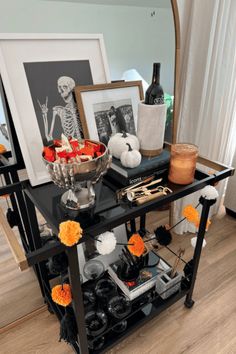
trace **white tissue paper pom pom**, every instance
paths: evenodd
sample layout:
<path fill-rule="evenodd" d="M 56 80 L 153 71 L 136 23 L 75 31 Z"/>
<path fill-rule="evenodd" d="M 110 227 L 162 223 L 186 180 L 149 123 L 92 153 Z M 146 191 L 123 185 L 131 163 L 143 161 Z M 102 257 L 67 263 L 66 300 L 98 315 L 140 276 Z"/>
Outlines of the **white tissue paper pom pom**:
<path fill-rule="evenodd" d="M 107 231 L 97 237 L 96 246 L 98 252 L 102 255 L 111 254 L 109 253 L 113 252 L 116 246 L 117 241 L 115 236 L 113 232 L 111 232 Z"/>
<path fill-rule="evenodd" d="M 211 186 L 212 185 L 208 185 L 202 189 L 201 192 L 201 196 L 206 199 L 209 200 L 213 200 L 217 199 L 219 195 L 218 192 L 215 187 Z"/>
<path fill-rule="evenodd" d="M 191 237 L 191 244 L 194 249 L 196 247 L 197 237 L 193 237 L 192 239 Z M 202 247 L 204 248 L 206 246 L 206 242 L 204 238 L 203 240 L 203 244 Z"/>

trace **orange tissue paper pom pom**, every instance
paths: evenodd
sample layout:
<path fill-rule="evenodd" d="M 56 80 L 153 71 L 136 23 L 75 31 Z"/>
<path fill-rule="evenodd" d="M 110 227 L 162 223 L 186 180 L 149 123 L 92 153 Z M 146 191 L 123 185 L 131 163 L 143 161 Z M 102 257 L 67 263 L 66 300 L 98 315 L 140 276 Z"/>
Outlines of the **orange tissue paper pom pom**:
<path fill-rule="evenodd" d="M 183 215 L 189 222 L 196 223 L 199 219 L 199 214 L 197 210 L 191 205 L 187 205 L 183 210 Z"/>
<path fill-rule="evenodd" d="M 2 144 L 0 144 L 0 154 L 2 154 L 6 152 L 7 151 L 6 147 Z"/>
<path fill-rule="evenodd" d="M 139 257 L 144 253 L 145 249 L 144 241 L 143 241 L 142 237 L 138 234 L 133 234 L 130 238 L 128 242 L 131 245 L 128 245 L 128 248 L 131 254 L 133 254 L 135 256 Z"/>
<path fill-rule="evenodd" d="M 71 289 L 69 284 L 65 284 L 61 285 L 57 285 L 52 288 L 51 295 L 53 301 L 59 305 L 66 307 L 67 306 L 71 303 L 72 300 Z"/>
<path fill-rule="evenodd" d="M 69 221 L 71 220 L 60 223 L 59 228 L 59 234 L 58 236 L 61 242 L 67 246 L 72 246 L 76 244 L 80 239 L 82 236 L 83 229 L 80 227 L 80 223 L 73 221 Z"/>
<path fill-rule="evenodd" d="M 209 227 L 211 224 L 211 222 L 208 218 L 206 225 L 206 230 L 207 232 Z M 200 217 L 199 219 L 195 221 L 195 224 L 196 228 L 199 228 L 200 222 Z"/>

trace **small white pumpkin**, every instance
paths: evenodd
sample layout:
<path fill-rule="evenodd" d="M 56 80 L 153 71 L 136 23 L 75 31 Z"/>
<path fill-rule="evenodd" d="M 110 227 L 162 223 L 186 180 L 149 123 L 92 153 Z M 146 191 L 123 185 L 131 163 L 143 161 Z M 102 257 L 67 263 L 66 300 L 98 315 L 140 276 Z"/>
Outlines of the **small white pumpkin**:
<path fill-rule="evenodd" d="M 121 155 L 120 159 L 122 166 L 130 168 L 134 168 L 140 165 L 142 156 L 141 155 L 139 151 L 131 148 L 130 144 L 127 143 L 127 145 L 129 150 L 127 151 L 123 151 Z"/>
<path fill-rule="evenodd" d="M 129 134 L 125 132 L 121 133 L 117 133 L 113 136 L 112 136 L 108 142 L 108 148 L 113 157 L 120 159 L 121 155 L 123 151 L 128 151 L 128 147 L 127 147 L 126 143 L 130 144 L 133 149 L 138 150 L 139 150 L 140 146 L 137 136 Z"/>

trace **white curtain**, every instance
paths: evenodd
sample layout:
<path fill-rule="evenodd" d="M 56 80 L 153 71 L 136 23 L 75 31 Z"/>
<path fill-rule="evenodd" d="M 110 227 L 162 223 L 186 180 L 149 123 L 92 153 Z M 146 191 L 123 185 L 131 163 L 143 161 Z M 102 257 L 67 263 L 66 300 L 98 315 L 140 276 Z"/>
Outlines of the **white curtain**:
<path fill-rule="evenodd" d="M 231 164 L 236 144 L 236 22 L 236 0 L 196 0 L 188 1 L 180 0 L 179 4 L 180 10 L 181 40 L 180 98 L 180 106 L 178 132 L 178 142 L 190 142 L 198 145 L 200 154 L 212 160 L 218 161 L 227 165 Z M 199 192 L 175 204 L 174 211 L 174 221 L 178 221 L 181 217 L 183 207 L 187 204 L 197 205 Z M 174 230 L 178 233 L 196 230 L 189 223 L 183 222 Z M 221 182 L 218 188 L 221 198 L 224 192 L 225 182 Z M 217 205 L 212 211 L 217 212 Z M 188 11 L 183 11 L 186 5 Z"/>

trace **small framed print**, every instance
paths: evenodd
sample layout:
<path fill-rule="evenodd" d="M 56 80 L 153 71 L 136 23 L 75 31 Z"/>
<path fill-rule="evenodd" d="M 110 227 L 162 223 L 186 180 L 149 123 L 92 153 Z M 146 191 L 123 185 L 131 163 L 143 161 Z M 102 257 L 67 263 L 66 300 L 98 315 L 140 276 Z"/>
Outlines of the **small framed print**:
<path fill-rule="evenodd" d="M 129 82 L 117 82 L 108 84 L 104 84 L 87 86 L 75 86 L 75 93 L 76 99 L 78 106 L 83 131 L 85 137 L 93 140 L 100 141 L 106 144 L 108 143 L 110 136 L 123 131 L 136 135 L 138 103 L 143 99 L 143 90 L 141 81 L 131 81 Z"/>

